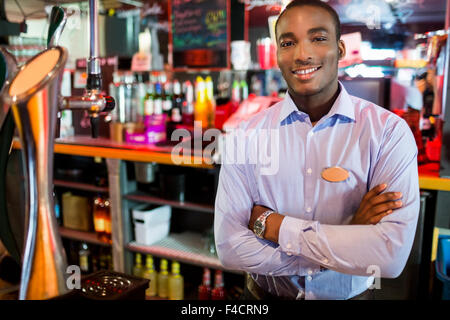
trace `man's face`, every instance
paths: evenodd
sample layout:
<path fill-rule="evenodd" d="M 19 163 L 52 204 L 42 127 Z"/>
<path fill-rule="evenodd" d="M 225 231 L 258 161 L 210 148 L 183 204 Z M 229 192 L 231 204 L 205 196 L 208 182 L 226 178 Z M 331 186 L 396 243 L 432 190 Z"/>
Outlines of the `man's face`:
<path fill-rule="evenodd" d="M 310 96 L 319 94 L 327 96 L 332 95 L 336 92 L 331 92 L 337 83 L 338 60 L 345 55 L 345 47 L 342 41 L 336 41 L 336 31 L 332 16 L 325 9 L 309 6 L 303 6 L 301 7 L 294 7 L 285 12 L 278 22 L 277 29 L 277 54 L 278 64 L 291 94 L 302 96 Z"/>

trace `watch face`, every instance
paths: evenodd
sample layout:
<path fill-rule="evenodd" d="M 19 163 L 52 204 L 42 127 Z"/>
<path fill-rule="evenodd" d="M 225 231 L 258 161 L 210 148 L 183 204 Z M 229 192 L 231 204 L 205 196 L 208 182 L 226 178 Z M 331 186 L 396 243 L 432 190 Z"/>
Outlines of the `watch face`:
<path fill-rule="evenodd" d="M 264 230 L 265 229 L 263 223 L 262 224 L 260 220 L 256 220 L 254 224 L 254 232 L 258 237 L 262 238 Z"/>

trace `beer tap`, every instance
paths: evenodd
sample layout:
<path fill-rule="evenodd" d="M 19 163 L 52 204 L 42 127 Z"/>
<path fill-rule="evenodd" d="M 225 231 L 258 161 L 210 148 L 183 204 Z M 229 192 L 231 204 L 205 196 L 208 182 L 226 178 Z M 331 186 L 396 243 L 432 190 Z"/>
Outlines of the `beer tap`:
<path fill-rule="evenodd" d="M 88 60 L 88 81 L 85 93 L 82 97 L 72 97 L 62 98 L 60 94 L 62 77 L 68 54 L 66 49 L 56 45 L 65 23 L 66 17 L 65 12 L 61 9 L 52 10 L 47 50 L 36 55 L 19 68 L 12 79 L 5 83 L 1 97 L 3 101 L 1 107 L 11 107 L 15 125 L 19 134 L 22 147 L 24 172 L 26 184 L 25 209 L 26 213 L 26 233 L 23 254 L 19 299 L 49 299 L 64 295 L 70 291 L 67 282 L 67 260 L 59 233 L 54 212 L 53 187 L 53 165 L 54 135 L 58 110 L 73 109 L 87 110 L 92 118 L 93 137 L 98 136 L 98 114 L 113 109 L 115 99 L 101 94 L 101 75 L 97 47 L 98 38 L 97 23 L 97 0 L 89 0 L 90 32 L 90 56 Z"/>
<path fill-rule="evenodd" d="M 49 26 L 47 38 L 47 48 L 57 47 L 61 35 L 67 21 L 67 15 L 64 9 L 57 6 L 53 6 L 51 11 L 49 21 Z"/>
<path fill-rule="evenodd" d="M 99 113 L 112 111 L 115 106 L 115 102 L 114 98 L 110 96 L 102 95 L 102 78 L 98 50 L 98 0 L 89 0 L 89 31 L 90 29 L 89 51 L 90 55 L 87 61 L 87 83 L 84 95 L 79 97 L 75 96 L 63 98 L 60 108 L 62 110 L 87 110 L 90 117 L 92 137 L 94 138 L 98 137 L 99 125 Z"/>

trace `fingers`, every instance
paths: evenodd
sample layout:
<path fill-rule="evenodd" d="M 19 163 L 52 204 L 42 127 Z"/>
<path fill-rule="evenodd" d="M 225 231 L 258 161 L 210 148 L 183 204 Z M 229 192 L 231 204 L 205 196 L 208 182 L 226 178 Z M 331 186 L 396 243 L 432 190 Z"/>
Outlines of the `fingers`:
<path fill-rule="evenodd" d="M 369 223 L 374 225 L 379 223 L 384 217 L 393 213 L 393 210 L 389 209 L 391 210 L 389 210 L 371 218 Z"/>
<path fill-rule="evenodd" d="M 392 202 L 396 200 L 398 200 L 402 198 L 402 193 L 400 192 L 387 192 L 382 194 L 381 194 L 374 197 L 368 200 L 368 201 L 371 206 L 375 206 L 380 204 L 388 202 Z"/>
<path fill-rule="evenodd" d="M 398 201 L 389 201 L 379 204 L 375 206 L 370 209 L 370 215 L 373 216 L 378 215 L 390 210 L 395 210 L 400 208 L 403 206 L 403 202 L 400 200 L 396 200 Z"/>
<path fill-rule="evenodd" d="M 367 200 L 379 194 L 384 190 L 387 188 L 387 184 L 380 184 L 371 189 L 363 198 L 363 200 Z"/>

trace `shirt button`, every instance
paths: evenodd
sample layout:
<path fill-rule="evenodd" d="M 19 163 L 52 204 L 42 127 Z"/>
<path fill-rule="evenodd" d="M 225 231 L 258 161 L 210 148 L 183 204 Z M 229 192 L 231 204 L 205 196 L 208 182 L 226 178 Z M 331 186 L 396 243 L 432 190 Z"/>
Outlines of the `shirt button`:
<path fill-rule="evenodd" d="M 306 212 L 310 213 L 312 211 L 311 207 L 308 207 L 306 210 Z"/>
<path fill-rule="evenodd" d="M 312 279 L 311 275 L 310 277 L 309 275 L 307 278 L 307 281 L 311 281 Z"/>
<path fill-rule="evenodd" d="M 286 246 L 287 249 L 290 249 L 291 248 L 291 244 L 289 242 Z"/>
<path fill-rule="evenodd" d="M 308 137 L 312 137 L 314 134 L 314 133 L 312 130 L 311 133 L 310 131 L 308 135 L 310 136 Z"/>
<path fill-rule="evenodd" d="M 309 176 L 312 172 L 312 169 L 310 168 L 307 169 L 307 173 Z"/>
<path fill-rule="evenodd" d="M 312 270 L 309 269 L 307 273 L 310 275 L 312 274 Z"/>
<path fill-rule="evenodd" d="M 269 275 L 272 276 L 273 274 L 273 272 L 269 272 Z"/>
<path fill-rule="evenodd" d="M 290 252 L 285 253 L 289 256 L 292 256 L 292 253 Z"/>
<path fill-rule="evenodd" d="M 324 259 L 323 262 L 325 264 L 326 264 L 330 261 L 328 259 Z"/>

